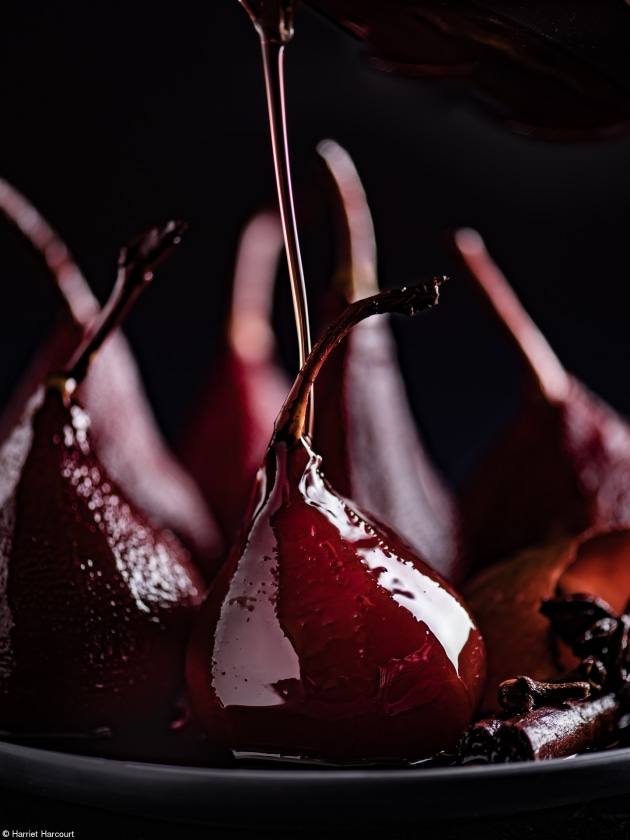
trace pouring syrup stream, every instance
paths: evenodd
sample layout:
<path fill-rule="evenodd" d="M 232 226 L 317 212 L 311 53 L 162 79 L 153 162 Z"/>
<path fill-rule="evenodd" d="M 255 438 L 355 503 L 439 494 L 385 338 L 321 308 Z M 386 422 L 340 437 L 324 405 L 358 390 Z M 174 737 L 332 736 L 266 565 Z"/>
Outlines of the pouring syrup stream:
<path fill-rule="evenodd" d="M 284 87 L 284 48 L 293 36 L 293 19 L 297 0 L 238 0 L 249 15 L 259 36 L 261 45 L 275 174 L 290 280 L 299 346 L 299 367 L 302 367 L 311 350 L 311 340 L 305 282 L 299 243 L 293 196 L 286 124 L 286 113 Z M 310 395 L 308 429 L 312 432 L 313 420 L 313 399 Z"/>

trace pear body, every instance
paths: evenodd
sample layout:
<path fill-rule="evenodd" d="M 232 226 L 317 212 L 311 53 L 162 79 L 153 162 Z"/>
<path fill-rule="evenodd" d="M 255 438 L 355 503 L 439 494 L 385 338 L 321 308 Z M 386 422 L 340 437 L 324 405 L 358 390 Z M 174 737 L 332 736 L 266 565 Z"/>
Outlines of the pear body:
<path fill-rule="evenodd" d="M 183 692 L 183 655 L 192 618 L 201 600 L 204 586 L 186 551 L 169 532 L 161 531 L 120 492 L 91 448 L 88 412 L 76 404 L 68 404 L 56 389 L 40 389 L 30 401 L 22 419 L 0 449 L 0 729 L 16 732 L 88 735 L 96 730 L 107 730 L 114 738 L 137 729 L 164 733 L 177 716 Z"/>
<path fill-rule="evenodd" d="M 162 527 L 170 529 L 191 552 L 196 563 L 209 580 L 214 574 L 224 555 L 224 543 L 214 516 L 194 478 L 170 449 L 160 430 L 146 394 L 138 367 L 129 345 L 122 332 L 117 331 L 108 340 L 91 365 L 90 372 L 80 387 L 79 396 L 90 415 L 94 450 L 120 488 L 141 510 L 145 511 Z"/>
<path fill-rule="evenodd" d="M 194 708 L 210 740 L 244 753 L 292 756 L 338 762 L 417 759 L 453 747 L 461 730 L 471 721 L 483 686 L 485 663 L 483 643 L 471 617 L 451 587 L 414 555 L 393 531 L 355 510 L 326 483 L 320 469 L 320 460 L 303 439 L 292 448 L 281 442 L 272 444 L 257 479 L 250 524 L 211 589 L 191 637 L 187 667 L 188 684 Z"/>

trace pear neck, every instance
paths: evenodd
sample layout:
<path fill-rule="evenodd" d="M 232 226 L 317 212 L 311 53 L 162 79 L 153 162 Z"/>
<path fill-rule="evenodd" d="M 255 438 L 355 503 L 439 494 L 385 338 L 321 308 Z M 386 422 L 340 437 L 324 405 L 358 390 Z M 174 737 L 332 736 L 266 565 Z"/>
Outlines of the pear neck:
<path fill-rule="evenodd" d="M 547 402 L 560 404 L 566 400 L 571 386 L 571 378 L 544 336 L 526 311 L 506 278 L 491 257 L 480 235 L 472 229 L 462 229 L 455 233 L 455 246 L 466 269 L 466 274 L 487 307 L 498 321 L 501 328 L 523 365 L 530 384 L 534 386 L 534 393 L 541 394 Z"/>
<path fill-rule="evenodd" d="M 264 211 L 254 216 L 247 224 L 240 238 L 234 272 L 229 320 L 227 330 L 227 340 L 232 351 L 242 360 L 253 363 L 260 363 L 273 358 L 275 347 L 275 338 L 271 323 L 272 307 L 277 269 L 283 246 L 281 224 L 276 212 Z"/>
<path fill-rule="evenodd" d="M 377 269 L 377 251 L 373 222 L 364 189 L 357 171 L 349 154 L 337 142 L 327 139 L 318 144 L 317 151 L 325 166 L 324 171 L 329 190 L 337 235 L 337 245 L 338 256 L 335 274 L 335 286 L 349 303 L 378 292 Z"/>
<path fill-rule="evenodd" d="M 5 180 L 0 178 L 0 215 L 3 219 L 29 247 L 51 281 L 54 289 L 67 307 L 73 320 L 80 326 L 85 327 L 94 319 L 99 309 L 98 303 L 81 271 L 61 238 L 23 194 Z"/>

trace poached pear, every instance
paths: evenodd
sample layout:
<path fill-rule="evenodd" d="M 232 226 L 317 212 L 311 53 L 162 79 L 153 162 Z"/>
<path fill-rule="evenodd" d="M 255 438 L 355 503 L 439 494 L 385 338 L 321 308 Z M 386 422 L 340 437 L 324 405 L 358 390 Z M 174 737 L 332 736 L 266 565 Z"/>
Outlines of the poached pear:
<path fill-rule="evenodd" d="M 238 755 L 279 756 L 336 762 L 406 761 L 453 747 L 462 728 L 471 721 L 484 683 L 484 644 L 471 616 L 452 588 L 408 547 L 395 532 L 335 492 L 324 478 L 322 462 L 304 435 L 310 387 L 328 352 L 356 322 L 371 314 L 390 311 L 412 314 L 437 302 L 437 282 L 410 289 L 386 292 L 351 304 L 322 337 L 308 357 L 276 421 L 274 434 L 256 482 L 246 527 L 209 592 L 193 631 L 187 659 L 187 680 L 194 709 L 210 741 L 229 748 Z"/>
<path fill-rule="evenodd" d="M 524 377 L 520 404 L 515 414 L 478 462 L 461 491 L 460 512 L 465 571 L 469 572 L 524 548 L 571 535 L 576 537 L 587 529 L 605 530 L 630 525 L 630 423 L 573 376 L 567 372 L 489 255 L 480 236 L 473 230 L 460 230 L 455 237 L 455 245 L 467 278 L 474 286 L 513 347 L 523 367 Z"/>
<path fill-rule="evenodd" d="M 118 283 L 93 332 L 87 336 L 64 373 L 49 376 L 28 402 L 22 418 L 0 448 L 0 729 L 14 736 L 71 736 L 85 738 L 107 732 L 111 737 L 104 746 L 124 756 L 142 732 L 151 740 L 165 735 L 182 710 L 184 649 L 192 619 L 205 587 L 186 550 L 170 532 L 161 529 L 121 491 L 93 449 L 89 414 L 73 396 L 96 351 L 151 276 L 153 265 L 180 240 L 181 226 L 172 223 L 151 231 L 122 254 Z"/>
<path fill-rule="evenodd" d="M 163 526 L 174 531 L 191 551 L 208 576 L 212 575 L 223 550 L 223 543 L 212 514 L 195 482 L 170 450 L 158 426 L 146 395 L 137 364 L 125 336 L 118 329 L 108 340 L 91 367 L 90 374 L 80 386 L 80 398 L 91 418 L 91 438 L 100 458 L 110 474 L 125 493 Z M 0 417 L 0 441 L 5 440 L 21 417 L 26 405 L 47 373 L 64 368 L 80 341 L 98 317 L 100 306 L 66 245 L 43 217 L 22 194 L 6 181 L 0 179 L 0 215 L 25 241 L 44 269 L 58 295 L 61 306 L 56 322 Z"/>
<path fill-rule="evenodd" d="M 335 489 L 395 528 L 422 558 L 446 578 L 451 580 L 458 557 L 458 536 L 457 513 L 454 497 L 431 460 L 410 407 L 388 316 L 360 323 L 332 353 L 318 379 L 313 442 L 327 467 L 327 477 Z M 328 302 L 329 313 L 336 315 L 350 302 L 378 292 L 375 236 L 370 211 L 359 176 L 348 153 L 332 140 L 318 145 L 318 151 L 326 166 L 333 206 L 336 211 L 339 260 Z"/>

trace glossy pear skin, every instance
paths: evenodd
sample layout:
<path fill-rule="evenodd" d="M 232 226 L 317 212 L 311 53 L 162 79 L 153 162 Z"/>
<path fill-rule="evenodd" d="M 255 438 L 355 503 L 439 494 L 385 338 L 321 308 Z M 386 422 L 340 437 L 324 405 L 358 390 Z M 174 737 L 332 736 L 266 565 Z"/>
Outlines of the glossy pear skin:
<path fill-rule="evenodd" d="M 183 689 L 183 657 L 191 621 L 202 597 L 203 585 L 190 563 L 189 555 L 168 532 L 161 532 L 118 491 L 91 449 L 88 414 L 76 404 L 68 403 L 56 388 L 41 389 L 31 401 L 23 419 L 0 450 L 0 729 L 16 732 L 89 733 L 105 727 L 115 735 L 141 726 L 166 731 L 176 716 Z"/>
<path fill-rule="evenodd" d="M 92 363 L 89 374 L 79 388 L 80 399 L 92 417 L 94 447 L 110 474 L 124 493 L 140 508 L 150 514 L 160 526 L 171 530 L 192 553 L 197 564 L 208 579 L 212 577 L 224 551 L 223 542 L 214 517 L 194 479 L 169 449 L 148 400 L 137 363 L 122 332 L 117 331 L 109 339 Z"/>
<path fill-rule="evenodd" d="M 210 739 L 238 751 L 308 757 L 336 762 L 419 758 L 453 746 L 461 730 L 471 721 L 483 686 L 485 663 L 483 643 L 472 619 L 452 589 L 412 553 L 390 529 L 353 510 L 323 479 L 319 459 L 302 438 L 295 446 L 274 442 L 259 473 L 250 525 L 212 587 L 194 629 L 188 654 L 187 675 L 193 706 Z"/>

